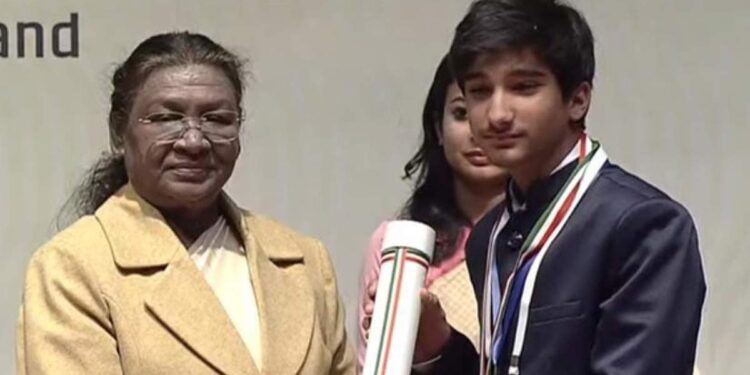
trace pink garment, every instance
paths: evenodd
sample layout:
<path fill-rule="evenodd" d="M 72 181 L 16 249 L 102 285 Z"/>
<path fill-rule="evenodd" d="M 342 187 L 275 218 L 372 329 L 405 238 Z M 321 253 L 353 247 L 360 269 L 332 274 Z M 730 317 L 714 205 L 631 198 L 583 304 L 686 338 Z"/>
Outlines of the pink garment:
<path fill-rule="evenodd" d="M 361 369 L 364 363 L 366 349 L 365 340 L 365 331 L 363 324 L 365 316 L 364 311 L 364 307 L 367 302 L 367 286 L 378 280 L 380 268 L 381 251 L 381 247 L 386 227 L 387 221 L 380 224 L 372 235 L 363 261 L 363 265 L 361 275 L 359 293 L 359 304 L 357 313 L 358 331 L 357 353 L 358 357 L 358 369 Z M 438 265 L 430 265 L 425 281 L 425 287 L 427 288 L 437 279 L 449 272 L 462 263 L 465 259 L 465 246 L 471 229 L 467 227 L 462 229 L 459 235 L 456 252 L 449 258 L 445 259 Z"/>

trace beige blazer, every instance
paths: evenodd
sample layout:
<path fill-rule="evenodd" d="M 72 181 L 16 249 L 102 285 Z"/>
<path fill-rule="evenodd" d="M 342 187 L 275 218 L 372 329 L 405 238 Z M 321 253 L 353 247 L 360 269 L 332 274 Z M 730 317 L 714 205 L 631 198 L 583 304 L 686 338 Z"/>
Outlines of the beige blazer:
<path fill-rule="evenodd" d="M 17 373 L 30 375 L 43 374 L 260 374 L 243 342 L 216 297 L 180 242 L 157 210 L 138 196 L 130 186 L 126 186 L 101 206 L 94 215 L 83 217 L 35 252 L 28 267 L 17 331 Z M 262 332 L 263 374 L 354 374 L 353 352 L 348 344 L 344 326 L 344 314 L 330 260 L 325 249 L 317 240 L 303 236 L 275 222 L 240 209 L 228 198 L 223 197 L 224 208 L 240 235 L 246 248 L 252 284 L 256 295 Z"/>

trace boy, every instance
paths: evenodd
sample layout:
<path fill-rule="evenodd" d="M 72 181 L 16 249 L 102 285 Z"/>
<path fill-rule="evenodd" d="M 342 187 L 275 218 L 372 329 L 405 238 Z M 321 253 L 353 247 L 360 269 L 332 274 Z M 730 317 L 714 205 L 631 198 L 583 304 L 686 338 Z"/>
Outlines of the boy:
<path fill-rule="evenodd" d="M 705 286 L 694 224 L 686 209 L 649 184 L 609 162 L 603 148 L 585 134 L 585 118 L 590 105 L 595 64 L 592 34 L 583 16 L 574 9 L 555 0 L 481 0 L 474 2 L 456 30 L 450 53 L 456 78 L 464 92 L 473 136 L 492 162 L 507 169 L 511 175 L 506 200 L 476 224 L 467 246 L 467 262 L 479 307 L 483 333 L 479 356 L 467 339 L 445 328 L 437 301 L 425 294 L 421 327 L 433 327 L 419 334 L 415 360 L 439 358 L 429 366 L 438 374 L 476 373 L 537 375 L 560 374 L 612 374 L 675 375 L 692 373 Z"/>

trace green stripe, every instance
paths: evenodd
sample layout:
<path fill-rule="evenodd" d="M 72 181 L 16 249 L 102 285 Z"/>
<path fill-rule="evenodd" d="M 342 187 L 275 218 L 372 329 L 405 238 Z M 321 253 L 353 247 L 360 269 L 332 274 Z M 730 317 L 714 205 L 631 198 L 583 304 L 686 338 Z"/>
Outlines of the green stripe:
<path fill-rule="evenodd" d="M 393 301 L 393 295 L 395 283 L 396 271 L 400 266 L 399 259 L 399 252 L 405 249 L 398 248 L 394 248 L 393 252 L 397 254 L 393 264 L 393 271 L 391 275 L 390 283 L 391 287 L 388 292 L 384 323 L 382 328 L 380 344 L 378 350 L 376 358 L 376 365 L 375 369 L 374 374 L 378 374 L 381 364 L 382 366 L 381 359 L 386 338 L 385 334 L 388 326 L 387 322 L 389 321 L 390 308 Z M 385 255 L 392 249 L 388 249 L 388 250 L 382 254 Z"/>
<path fill-rule="evenodd" d="M 526 240 L 522 246 L 521 251 L 522 255 L 526 253 L 536 237 L 542 226 L 551 212 L 553 208 L 562 197 L 563 194 L 578 172 L 588 164 L 597 150 L 599 149 L 600 143 L 592 140 L 592 150 L 587 154 L 582 163 L 579 163 L 562 188 L 557 194 L 553 201 L 548 205 L 540 218 L 536 222 Z"/>
<path fill-rule="evenodd" d="M 386 256 L 394 253 L 398 250 L 403 250 L 412 255 L 416 256 L 425 260 L 429 265 L 431 262 L 430 257 L 422 251 L 414 248 L 404 247 L 392 247 L 387 249 L 382 252 L 381 257 L 385 257 Z"/>

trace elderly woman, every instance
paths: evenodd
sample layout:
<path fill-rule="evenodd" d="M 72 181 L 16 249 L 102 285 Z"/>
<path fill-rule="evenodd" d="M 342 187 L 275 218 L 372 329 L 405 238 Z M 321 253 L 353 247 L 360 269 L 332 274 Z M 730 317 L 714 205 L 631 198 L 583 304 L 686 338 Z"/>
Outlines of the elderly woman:
<path fill-rule="evenodd" d="M 343 311 L 327 251 L 317 240 L 302 236 L 280 224 L 241 209 L 222 191 L 240 152 L 239 136 L 242 119 L 243 71 L 240 59 L 202 34 L 172 33 L 153 36 L 140 44 L 114 74 L 109 125 L 112 152 L 96 163 L 73 199 L 82 217 L 35 252 L 28 267 L 18 329 L 18 373 L 23 374 L 348 374 L 354 372 L 353 354 L 347 344 Z"/>

